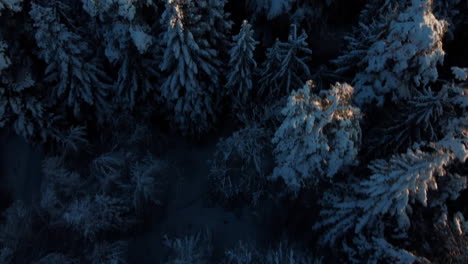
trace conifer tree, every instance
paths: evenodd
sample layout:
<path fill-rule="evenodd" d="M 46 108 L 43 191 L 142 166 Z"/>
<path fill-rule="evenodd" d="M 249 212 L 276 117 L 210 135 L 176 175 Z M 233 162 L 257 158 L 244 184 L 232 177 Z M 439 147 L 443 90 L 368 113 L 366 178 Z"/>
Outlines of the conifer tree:
<path fill-rule="evenodd" d="M 407 153 L 393 156 L 388 160 L 375 160 L 370 163 L 369 168 L 373 174 L 368 179 L 361 181 L 339 197 L 327 197 L 324 201 L 330 207 L 320 212 L 324 220 L 314 226 L 317 228 L 325 226 L 330 227 L 322 238 L 322 242 L 334 243 L 336 238 L 353 229 L 356 234 L 361 233 L 365 227 L 374 228 L 382 221 L 382 217 L 391 216 L 396 219 L 397 229 L 401 232 L 406 232 L 410 225 L 408 214 L 411 210 L 410 203 L 420 202 L 423 206 L 428 206 L 428 190 L 438 190 L 438 177 L 446 176 L 446 167 L 457 160 L 464 163 L 468 157 L 468 150 L 465 146 L 466 140 L 450 136 L 436 143 L 427 145 L 433 151 L 422 151 L 421 145 L 408 149 Z"/>
<path fill-rule="evenodd" d="M 148 25 L 141 14 L 142 10 L 147 9 L 157 12 L 157 8 L 152 1 L 116 1 L 110 0 L 99 2 L 88 0 L 83 0 L 83 7 L 90 16 L 97 21 L 94 25 L 96 32 L 102 40 L 104 48 L 104 52 L 109 62 L 113 64 L 117 69 L 117 77 L 113 86 L 113 100 L 122 108 L 132 110 L 139 101 L 146 98 L 155 89 L 159 76 L 159 58 L 157 54 L 160 52 L 156 39 L 153 35 L 153 28 Z"/>
<path fill-rule="evenodd" d="M 72 109 L 75 116 L 79 117 L 83 117 L 82 109 L 85 105 L 95 107 L 97 114 L 97 119 L 102 120 L 108 118 L 108 107 L 105 98 L 110 88 L 107 75 L 103 70 L 99 60 L 92 57 L 90 45 L 79 33 L 72 30 L 69 26 L 71 20 L 63 17 L 66 14 L 71 12 L 71 7 L 60 1 L 52 1 L 47 6 L 43 6 L 33 3 L 30 15 L 34 22 L 36 44 L 39 48 L 38 56 L 48 64 L 45 70 L 45 81 L 51 84 L 51 100 L 60 105 L 61 100 L 65 100 L 66 105 Z M 67 23 L 62 22 L 62 19 L 66 19 Z"/>
<path fill-rule="evenodd" d="M 447 26 L 445 21 L 437 19 L 432 12 L 432 0 L 413 0 L 406 4 L 403 4 L 400 12 L 395 11 L 387 1 L 381 18 L 367 26 L 363 22 L 350 41 L 348 50 L 349 54 L 345 55 L 337 61 L 343 67 L 356 65 L 358 69 L 353 81 L 356 89 L 356 100 L 361 104 L 368 104 L 375 100 L 379 105 L 383 104 L 385 95 L 392 94 L 393 100 L 408 99 L 419 88 L 423 87 L 438 79 L 437 66 L 443 63 L 445 53 L 442 47 L 442 40 L 445 34 Z"/>
<path fill-rule="evenodd" d="M 360 141 L 359 109 L 352 107 L 349 103 L 353 93 L 353 88 L 347 84 L 337 84 L 330 90 L 316 95 L 311 92 L 311 82 L 302 89 L 292 92 L 287 105 L 282 111 L 285 119 L 276 132 L 272 141 L 275 145 L 276 167 L 272 175 L 273 179 L 282 178 L 290 190 L 297 192 L 303 187 L 311 183 L 315 185 L 321 181 L 326 180 L 331 181 L 333 176 L 344 166 L 355 164 Z"/>
<path fill-rule="evenodd" d="M 251 25 L 246 21 L 244 21 L 239 34 L 233 37 L 234 44 L 230 51 L 229 72 L 227 77 L 228 81 L 226 85 L 232 98 L 238 106 L 245 105 L 249 94 L 251 92 L 253 85 L 253 74 L 257 64 L 253 58 L 255 47 L 258 43 L 253 37 L 253 31 Z"/>
<path fill-rule="evenodd" d="M 308 48 L 307 39 L 307 34 L 303 31 L 299 36 L 297 32 L 297 26 L 293 24 L 287 42 L 277 41 L 273 47 L 268 52 L 261 75 L 260 83 L 264 83 L 265 87 L 262 90 L 268 89 L 270 94 L 289 93 L 292 89 L 296 89 L 303 86 L 310 74 L 309 66 L 307 64 L 312 51 Z"/>
<path fill-rule="evenodd" d="M 215 119 L 213 96 L 219 83 L 219 73 L 218 68 L 221 64 L 217 57 L 217 53 L 206 38 L 207 33 L 202 22 L 202 17 L 192 0 L 168 0 L 161 22 L 167 27 L 162 37 L 164 45 L 164 59 L 160 68 L 167 74 L 161 88 L 162 95 L 167 101 L 167 107 L 171 110 L 173 122 L 183 133 L 199 133 L 209 129 L 209 124 Z"/>
<path fill-rule="evenodd" d="M 212 47 L 216 48 L 219 54 L 223 56 L 230 46 L 230 36 L 233 23 L 230 18 L 230 14 L 224 10 L 228 0 L 200 0 L 195 2 L 201 15 L 202 13 L 202 20 L 207 22 L 204 23 L 209 28 L 202 29 L 210 33 L 207 40 L 211 43 Z"/>

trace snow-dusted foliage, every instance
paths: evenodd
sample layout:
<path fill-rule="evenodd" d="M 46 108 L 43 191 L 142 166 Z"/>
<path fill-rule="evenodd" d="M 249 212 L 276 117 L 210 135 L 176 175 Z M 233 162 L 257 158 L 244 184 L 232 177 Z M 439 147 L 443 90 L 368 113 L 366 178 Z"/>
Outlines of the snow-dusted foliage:
<path fill-rule="evenodd" d="M 94 177 L 98 180 L 100 184 L 100 188 L 104 190 L 108 190 L 113 184 L 117 184 L 123 176 L 123 169 L 126 164 L 125 153 L 119 152 L 112 152 L 103 154 L 93 160 L 91 164 L 91 172 Z"/>
<path fill-rule="evenodd" d="M 224 259 L 222 263 L 225 264 L 251 264 L 258 260 L 257 259 L 259 255 L 259 252 L 255 250 L 255 248 L 249 244 L 247 244 L 243 242 L 239 242 L 239 243 L 235 248 L 226 250 Z"/>
<path fill-rule="evenodd" d="M 132 109 L 155 89 L 157 80 L 159 77 L 159 59 L 156 53 L 159 52 L 156 39 L 153 35 L 152 28 L 144 21 L 138 19 L 141 12 L 146 9 L 157 11 L 155 5 L 152 1 L 107 1 L 99 2 L 88 0 L 83 0 L 83 8 L 93 17 L 98 19 L 99 23 L 96 22 L 97 32 L 103 40 L 104 52 L 107 58 L 118 70 L 116 79 L 114 83 L 114 100 L 122 109 Z"/>
<path fill-rule="evenodd" d="M 456 79 L 460 81 L 464 81 L 468 80 L 468 68 L 451 67 L 452 72 Z"/>
<path fill-rule="evenodd" d="M 327 7 L 329 7 L 333 4 L 334 0 L 316 0 L 312 1 L 306 0 L 246 0 L 247 4 L 252 11 L 254 11 L 254 18 L 256 18 L 260 15 L 265 15 L 268 20 L 273 20 L 282 16 L 289 15 L 292 21 L 296 23 L 306 24 L 307 26 L 319 23 L 323 23 L 327 16 L 326 11 L 328 11 Z"/>
<path fill-rule="evenodd" d="M 64 208 L 64 202 L 69 202 L 72 198 L 77 188 L 80 188 L 82 180 L 79 174 L 75 172 L 72 172 L 65 168 L 64 162 L 63 158 L 57 157 L 49 157 L 43 161 L 43 170 L 44 178 L 41 187 L 41 193 L 40 206 L 50 214 L 58 217 Z"/>
<path fill-rule="evenodd" d="M 276 94 L 281 91 L 288 93 L 293 89 L 297 89 L 303 86 L 304 82 L 309 78 L 311 73 L 307 64 L 309 62 L 312 51 L 308 48 L 307 39 L 307 35 L 304 30 L 299 36 L 297 26 L 293 24 L 287 42 L 277 41 L 272 48 L 268 50 L 267 58 L 263 65 L 261 72 L 261 76 L 259 81 L 262 86 L 261 90 L 268 94 Z"/>
<path fill-rule="evenodd" d="M 145 98 L 145 96 L 150 96 L 155 89 L 155 82 L 154 78 L 159 76 L 158 67 L 158 61 L 153 58 L 138 57 L 133 54 L 126 54 L 122 59 L 120 68 L 118 74 L 118 78 L 115 87 L 118 96 L 117 99 L 120 107 L 131 109 L 136 106 L 138 102 Z"/>
<path fill-rule="evenodd" d="M 239 34 L 233 37 L 234 44 L 230 51 L 229 72 L 227 76 L 228 81 L 226 85 L 229 90 L 227 94 L 231 95 L 233 102 L 240 107 L 244 106 L 250 93 L 253 88 L 253 74 L 257 65 L 254 58 L 254 54 L 255 46 L 259 43 L 254 39 L 252 26 L 246 21 L 244 21 Z"/>
<path fill-rule="evenodd" d="M 104 231 L 125 229 L 129 223 L 126 216 L 130 210 L 122 199 L 112 197 L 105 195 L 96 195 L 93 197 L 87 196 L 71 203 L 65 211 L 63 217 L 66 225 L 76 230 L 80 234 L 87 238 L 92 239 L 99 233 Z"/>
<path fill-rule="evenodd" d="M 131 109 L 136 105 L 140 98 L 148 95 L 154 90 L 156 79 L 159 75 L 158 68 L 159 61 L 155 58 L 154 51 L 154 38 L 146 32 L 148 28 L 140 26 L 131 26 L 126 23 L 116 21 L 112 29 L 105 28 L 104 37 L 107 41 L 106 54 L 109 60 L 116 65 L 120 65 L 116 82 L 114 84 L 114 88 L 117 95 L 117 101 L 121 107 Z M 137 50 L 131 46 L 132 40 Z M 122 44 L 116 46 L 112 46 L 117 42 Z"/>
<path fill-rule="evenodd" d="M 410 220 L 408 214 L 411 210 L 410 204 L 418 202 L 424 206 L 428 205 L 428 190 L 438 190 L 437 177 L 445 176 L 447 166 L 455 161 L 465 162 L 468 156 L 468 152 L 462 140 L 448 138 L 432 145 L 433 151 L 429 152 L 422 151 L 418 146 L 408 150 L 406 154 L 394 155 L 388 160 L 375 160 L 370 163 L 369 168 L 372 173 L 370 177 L 350 187 L 351 191 L 342 197 L 328 197 L 324 200 L 324 204 L 331 207 L 320 212 L 324 220 L 317 224 L 316 228 L 328 226 L 328 231 L 322 238 L 323 242 L 334 242 L 336 238 L 353 229 L 356 234 L 360 233 L 367 227 L 372 227 L 379 224 L 379 220 L 386 216 L 394 217 L 397 222 L 397 230 L 405 232 L 410 227 Z"/>
<path fill-rule="evenodd" d="M 359 123 L 360 113 L 358 109 L 350 105 L 354 90 L 350 85 L 337 83 L 329 91 L 323 91 L 318 94 L 313 94 L 313 84 L 310 80 L 302 89 L 292 92 L 287 105 L 282 112 L 285 117 L 283 122 L 276 132 L 273 141 L 275 148 L 276 166 L 271 179 L 282 178 L 290 190 L 297 192 L 308 183 L 315 185 L 321 181 L 326 180 L 331 181 L 334 175 L 344 166 L 356 164 L 356 158 L 360 143 L 360 128 Z"/>
<path fill-rule="evenodd" d="M 465 218 L 461 212 L 456 212 L 451 220 L 447 218 L 443 222 L 435 224 L 435 232 L 438 240 L 443 242 L 442 247 L 437 249 L 437 253 L 440 254 L 438 260 L 443 261 L 450 263 L 462 263 L 468 259 L 468 222 Z"/>
<path fill-rule="evenodd" d="M 146 33 L 142 27 L 132 27 L 134 28 L 130 28 L 129 32 L 132 40 L 133 40 L 133 42 L 140 54 L 143 54 L 148 51 L 148 49 L 153 43 L 153 37 Z"/>
<path fill-rule="evenodd" d="M 19 41 L 11 37 L 6 37 L 12 33 L 8 33 L 9 27 L 6 22 L 13 19 L 9 17 L 0 23 L 5 23 L 5 27 L 0 30 L 0 127 L 12 127 L 17 134 L 29 139 L 36 138 L 34 139 L 45 140 L 46 136 L 44 115 L 43 114 L 43 105 L 40 101 L 34 86 L 36 83 L 33 78 L 32 63 L 30 56 L 18 47 Z M 0 13 L 3 8 L 10 9 L 15 12 L 21 11 L 21 1 L 12 1 L 0 1 Z M 24 30 L 19 24 L 18 31 Z"/>
<path fill-rule="evenodd" d="M 466 209 L 468 142 L 468 71 L 466 57 L 468 2 L 464 0 L 384 0 L 350 1 L 322 0 L 70 0 L 0 0 L 0 139 L 0 239 L 0 263 L 123 264 L 129 262 L 188 264 L 307 264 L 323 262 L 313 254 L 327 246 L 325 263 L 464 263 L 468 257 Z M 154 252 L 141 257 L 146 240 L 155 246 Z M 181 232 L 202 229 L 214 231 L 208 235 Z M 239 25 L 234 33 L 231 12 Z M 272 240 L 290 238 L 291 245 Z M 238 239 L 249 239 L 234 247 Z M 343 43 L 338 38 L 348 34 Z"/>
<path fill-rule="evenodd" d="M 208 36 L 208 40 L 211 44 L 211 46 L 217 50 L 220 57 L 223 57 L 228 50 L 231 45 L 230 36 L 231 31 L 233 23 L 230 18 L 230 14 L 225 11 L 225 7 L 229 0 L 198 0 L 195 1 L 198 8 L 200 10 L 203 21 L 201 25 L 203 31 L 209 32 Z"/>
<path fill-rule="evenodd" d="M 152 203 L 159 204 L 160 202 L 157 196 L 160 186 L 158 186 L 160 183 L 162 174 L 168 166 L 166 162 L 159 160 L 157 160 L 152 157 L 147 157 L 142 161 L 137 163 L 132 166 L 130 174 L 131 178 L 131 182 L 130 186 L 133 191 L 133 204 L 135 208 L 141 208 L 143 204 L 148 203 Z"/>
<path fill-rule="evenodd" d="M 169 248 L 171 252 L 168 260 L 163 264 L 208 264 L 212 253 L 212 243 L 208 234 L 197 233 L 197 234 L 180 238 L 170 239 L 166 237 L 164 243 L 165 246 Z"/>
<path fill-rule="evenodd" d="M 438 92 L 428 87 L 415 92 L 413 97 L 399 107 L 399 111 L 391 116 L 386 122 L 384 127 L 379 129 L 375 137 L 371 139 L 368 148 L 372 151 L 384 151 L 389 150 L 394 153 L 405 150 L 415 142 L 426 141 L 437 141 L 452 133 L 458 134 L 457 129 L 452 126 L 458 114 L 466 112 L 468 104 L 466 97 L 467 89 L 455 84 L 444 84 Z"/>
<path fill-rule="evenodd" d="M 304 253 L 299 251 L 280 243 L 277 247 L 269 250 L 266 254 L 264 262 L 274 264 L 322 264 L 322 258 L 313 258 Z"/>
<path fill-rule="evenodd" d="M 241 242 L 240 241 L 237 247 L 225 251 L 225 257 L 222 264 L 253 264 L 257 263 L 280 264 L 322 264 L 322 258 L 317 258 L 300 250 L 287 245 L 287 243 L 281 243 L 277 246 L 266 251 L 260 250 L 252 245 Z"/>
<path fill-rule="evenodd" d="M 14 12 L 18 12 L 22 10 L 22 4 L 23 0 L 0 0 L 0 16 L 3 9 L 8 9 Z"/>
<path fill-rule="evenodd" d="M 401 264 L 414 263 L 430 263 L 425 258 L 416 256 L 412 253 L 400 248 L 395 247 L 382 238 L 372 238 L 368 239 L 362 235 L 358 235 L 353 238 L 351 243 L 343 242 L 343 248 L 348 257 L 349 263 L 355 263 L 353 264 L 364 263 L 372 264 L 387 263 Z"/>
<path fill-rule="evenodd" d="M 332 61 L 337 67 L 336 72 L 341 74 L 346 72 L 359 70 L 363 68 L 362 60 L 366 57 L 369 48 L 381 38 L 382 32 L 384 32 L 386 25 L 391 16 L 380 15 L 375 19 L 367 23 L 361 22 L 354 28 L 352 34 L 346 35 L 344 38 L 347 43 L 346 51 L 336 59 Z M 366 15 L 365 19 L 369 19 Z"/>
<path fill-rule="evenodd" d="M 163 83 L 161 89 L 162 96 L 167 100 L 167 106 L 173 114 L 172 120 L 180 130 L 186 133 L 196 133 L 208 130 L 215 116 L 214 101 L 214 93 L 219 83 L 219 67 L 221 63 L 216 57 L 218 53 L 205 38 L 206 29 L 200 10 L 192 0 L 169 0 L 166 5 L 166 9 L 161 20 L 162 24 L 166 25 L 166 30 L 162 36 L 165 49 L 161 68 L 166 74 L 166 78 Z"/>
<path fill-rule="evenodd" d="M 396 11 L 399 7 L 405 7 L 400 5 L 400 0 L 395 1 L 393 0 L 368 0 L 363 8 L 360 12 L 359 17 L 359 23 L 369 24 L 373 21 L 380 23 L 382 19 L 385 19 L 385 17 L 391 10 Z M 376 34 L 375 30 L 373 34 Z M 358 33 L 357 31 L 353 33 Z"/>
<path fill-rule="evenodd" d="M 122 232 L 133 225 L 136 210 L 141 208 L 143 204 L 155 203 L 159 202 L 157 195 L 158 187 L 161 177 L 162 170 L 167 167 L 166 163 L 159 160 L 148 158 L 140 160 L 129 153 L 119 152 L 110 152 L 102 155 L 93 160 L 90 164 L 89 170 L 85 169 L 80 173 L 69 170 L 62 158 L 56 157 L 49 158 L 44 161 L 43 168 L 44 177 L 40 205 L 57 223 L 68 227 L 84 237 L 92 241 L 100 234 L 114 230 Z"/>
<path fill-rule="evenodd" d="M 108 83 L 108 78 L 99 61 L 91 52 L 90 44 L 77 32 L 73 31 L 73 27 L 69 25 L 70 20 L 66 20 L 67 24 L 62 21 L 63 13 L 70 12 L 71 7 L 67 6 L 65 3 L 52 1 L 49 5 L 43 6 L 33 3 L 31 8 L 30 15 L 34 22 L 36 44 L 39 48 L 39 57 L 44 60 L 47 64 L 45 71 L 45 81 L 51 84 L 51 99 L 60 104 L 63 99 L 66 105 L 73 109 L 75 116 L 82 117 L 82 111 L 83 105 L 95 106 L 97 112 L 97 117 L 101 120 L 107 118 L 107 105 L 105 98 L 110 87 Z"/>
<path fill-rule="evenodd" d="M 42 102 L 38 100 L 34 88 L 35 82 L 32 78 L 31 71 L 31 62 L 27 61 L 18 64 L 21 68 L 17 67 L 10 69 L 8 73 L 4 72 L 0 78 L 0 127 L 11 125 L 17 134 L 27 138 L 36 138 L 41 140 L 45 140 L 48 133 L 45 128 L 45 117 Z"/>
<path fill-rule="evenodd" d="M 295 0 L 263 0 L 264 4 L 264 7 L 267 11 L 267 15 L 269 18 L 273 18 L 285 13 L 289 11 L 292 2 L 295 2 Z"/>
<path fill-rule="evenodd" d="M 94 16 L 99 16 L 106 12 L 113 12 L 117 14 L 121 17 L 126 19 L 130 21 L 134 20 L 137 13 L 137 9 L 140 7 L 146 7 L 150 6 L 154 4 L 154 0 L 130 0 L 132 1 L 124 0 L 105 0 L 101 1 L 89 0 L 81 0 L 83 3 L 83 9 L 91 15 Z"/>
<path fill-rule="evenodd" d="M 468 177 L 455 173 L 448 172 L 446 176 L 439 179 L 438 182 L 438 192 L 432 194 L 428 200 L 428 207 L 436 208 L 442 211 L 441 216 L 442 220 L 444 217 L 446 218 L 448 212 L 446 206 L 447 201 L 451 200 L 453 201 L 458 199 L 463 191 L 468 188 Z"/>
<path fill-rule="evenodd" d="M 261 194 L 266 182 L 266 176 L 269 172 L 268 159 L 269 158 L 267 154 L 271 152 L 270 134 L 266 129 L 258 128 L 245 128 L 236 132 L 228 138 L 222 139 L 218 142 L 216 150 L 214 154 L 214 158 L 211 162 L 210 176 L 214 187 L 214 192 L 224 200 L 230 201 L 231 199 L 242 198 L 255 203 Z"/>
<path fill-rule="evenodd" d="M 383 24 L 361 25 L 356 37 L 350 39 L 349 50 L 354 57 L 361 56 L 357 62 L 358 72 L 353 81 L 356 92 L 356 101 L 362 104 L 366 104 L 376 100 L 379 105 L 383 104 L 384 96 L 388 94 L 392 95 L 394 100 L 408 99 L 418 87 L 422 87 L 438 79 L 437 66 L 443 63 L 445 53 L 442 47 L 442 40 L 446 31 L 446 22 L 435 17 L 431 11 L 432 0 L 412 0 L 406 9 L 398 13 L 390 12 L 379 23 Z M 349 54 L 340 60 L 355 63 L 348 58 Z M 369 37 L 362 33 L 371 32 Z M 368 49 L 362 50 L 359 46 L 364 48 L 369 45 Z"/>

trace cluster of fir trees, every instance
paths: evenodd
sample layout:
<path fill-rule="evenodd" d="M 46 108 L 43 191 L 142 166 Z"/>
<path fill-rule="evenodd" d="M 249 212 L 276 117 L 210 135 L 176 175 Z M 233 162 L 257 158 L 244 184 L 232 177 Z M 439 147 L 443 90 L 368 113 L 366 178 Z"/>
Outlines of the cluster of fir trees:
<path fill-rule="evenodd" d="M 5 25 L 2 29 L 2 69 L 3 97 L 2 126 L 13 126 L 18 134 L 31 138 L 40 135 L 42 140 L 53 138 L 54 130 L 61 125 L 53 122 L 43 123 L 44 115 L 52 116 L 49 120 L 72 118 L 82 123 L 93 122 L 105 123 L 112 122 L 112 116 L 119 111 L 147 111 L 141 108 L 157 108 L 156 114 L 166 117 L 175 128 L 185 134 L 200 134 L 212 129 L 217 117 L 225 110 L 220 103 L 226 100 L 231 101 L 232 109 L 237 109 L 246 104 L 258 76 L 262 76 L 261 83 L 275 88 L 263 88 L 267 94 L 283 85 L 288 92 L 302 83 L 310 73 L 306 60 L 311 51 L 307 48 L 305 32 L 299 35 L 296 27 L 286 43 L 278 41 L 270 51 L 259 75 L 254 58 L 255 42 L 253 30 L 247 22 L 242 23 L 239 34 L 231 38 L 233 23 L 225 9 L 226 1 L 182 1 L 86 1 L 67 3 L 56 1 L 34 1 L 29 4 L 18 1 L 13 5 L 7 5 L 2 15 Z M 17 94 L 30 94 L 31 98 L 27 101 Z M 12 33 L 18 38 L 5 38 Z M 36 43 L 32 48 L 29 43 Z"/>

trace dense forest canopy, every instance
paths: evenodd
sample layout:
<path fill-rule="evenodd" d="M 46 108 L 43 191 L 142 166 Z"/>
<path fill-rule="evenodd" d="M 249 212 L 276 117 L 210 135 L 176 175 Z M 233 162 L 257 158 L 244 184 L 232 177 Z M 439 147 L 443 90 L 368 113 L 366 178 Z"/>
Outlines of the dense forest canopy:
<path fill-rule="evenodd" d="M 183 264 L 214 263 L 231 264 L 356 263 L 468 263 L 468 48 L 468 0 L 81 0 L 0 0 L 0 263 L 76 264 L 165 263 Z"/>

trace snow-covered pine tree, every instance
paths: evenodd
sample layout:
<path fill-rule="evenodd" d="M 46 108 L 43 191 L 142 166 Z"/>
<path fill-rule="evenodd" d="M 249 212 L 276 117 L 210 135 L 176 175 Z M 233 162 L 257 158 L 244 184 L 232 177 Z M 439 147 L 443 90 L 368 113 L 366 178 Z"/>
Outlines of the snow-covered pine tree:
<path fill-rule="evenodd" d="M 310 76 L 309 66 L 306 64 L 309 62 L 312 51 L 308 48 L 307 39 L 307 34 L 303 31 L 299 36 L 297 30 L 297 26 L 293 24 L 287 42 L 277 41 L 272 48 L 268 50 L 267 58 L 262 69 L 260 82 L 263 86 L 262 91 L 267 90 L 266 92 L 271 95 L 275 95 L 284 93 L 289 94 L 292 89 L 296 89 L 303 86 L 305 82 Z"/>
<path fill-rule="evenodd" d="M 209 34 L 204 29 L 201 14 L 198 13 L 193 0 L 168 0 L 165 11 L 160 22 L 166 26 L 166 30 L 163 34 L 162 39 L 165 50 L 161 68 L 166 74 L 161 90 L 162 95 L 167 101 L 167 106 L 173 113 L 172 122 L 185 134 L 194 134 L 206 131 L 210 128 L 210 124 L 215 118 L 215 112 L 213 99 L 215 91 L 219 84 L 219 68 L 221 64 L 217 58 L 218 54 L 205 37 Z"/>
<path fill-rule="evenodd" d="M 445 21 L 436 19 L 431 10 L 432 0 L 414 0 L 404 5 L 395 13 L 394 9 L 387 7 L 382 18 L 368 26 L 363 23 L 359 25 L 361 29 L 357 29 L 354 37 L 350 38 L 350 43 L 348 49 L 348 54 L 336 61 L 340 66 L 345 68 L 355 64 L 357 73 L 353 81 L 356 92 L 356 101 L 361 104 L 366 104 L 376 100 L 379 105 L 383 105 L 384 97 L 388 94 L 393 95 L 393 100 L 407 99 L 418 89 L 438 79 L 437 65 L 442 64 L 445 53 L 442 47 L 442 39 L 445 34 L 447 25 Z"/>
<path fill-rule="evenodd" d="M 292 92 L 287 105 L 282 111 L 285 118 L 283 122 L 276 132 L 272 141 L 276 146 L 274 151 L 276 158 L 276 167 L 273 172 L 272 179 L 282 178 L 290 190 L 297 192 L 308 183 L 315 185 L 321 181 L 326 180 L 331 181 L 333 176 L 344 166 L 355 164 L 360 142 L 360 128 L 359 124 L 360 110 L 350 105 L 350 101 L 354 90 L 350 85 L 337 83 L 329 90 L 316 95 L 312 91 L 312 84 L 310 80 L 302 89 Z"/>
<path fill-rule="evenodd" d="M 146 22 L 141 14 L 142 10 L 151 9 L 155 12 L 157 12 L 156 4 L 151 1 L 118 1 L 110 0 L 99 2 L 88 0 L 83 0 L 83 7 L 93 18 L 97 20 L 94 26 L 103 43 L 105 54 L 108 60 L 117 68 L 117 78 L 114 84 L 114 91 L 116 95 L 113 99 L 119 107 L 126 109 L 133 109 L 137 103 L 145 98 L 154 90 L 159 74 L 159 59 L 157 55 L 159 51 L 156 39 L 152 34 L 153 30 Z"/>
<path fill-rule="evenodd" d="M 418 202 L 424 206 L 428 205 L 428 190 L 438 190 L 437 177 L 442 177 L 446 175 L 446 167 L 456 161 L 464 163 L 468 156 L 468 151 L 466 147 L 466 140 L 451 136 L 448 137 L 436 143 L 425 146 L 418 146 L 408 149 L 407 153 L 392 156 L 389 160 L 375 160 L 370 163 L 369 168 L 373 174 L 367 179 L 362 180 L 350 187 L 349 191 L 338 195 L 329 193 L 323 201 L 326 207 L 321 213 L 323 220 L 314 226 L 315 228 L 328 227 L 326 233 L 321 240 L 326 243 L 334 243 L 337 238 L 352 230 L 357 234 L 361 233 L 364 229 L 369 230 L 375 229 L 377 224 L 382 223 L 382 219 L 389 216 L 396 219 L 397 225 L 396 230 L 405 233 L 411 224 L 407 213 L 411 211 L 410 203 Z M 421 151 L 422 147 L 431 148 L 433 151 Z"/>
<path fill-rule="evenodd" d="M 73 24 L 73 18 L 66 16 L 72 12 L 72 7 L 61 1 L 50 1 L 47 5 L 43 6 L 39 4 L 33 3 L 30 13 L 29 13 L 34 23 L 36 44 L 39 48 L 38 56 L 48 64 L 45 70 L 45 82 L 52 84 L 51 89 L 51 100 L 57 104 L 61 104 L 63 99 L 66 105 L 72 109 L 75 116 L 83 118 L 82 109 L 85 105 L 95 107 L 98 120 L 104 120 L 108 118 L 108 105 L 105 98 L 110 88 L 107 76 L 103 70 L 100 61 L 93 54 L 90 45 L 85 38 L 80 35 L 83 29 L 75 28 Z"/>
<path fill-rule="evenodd" d="M 239 34 L 233 37 L 234 44 L 230 51 L 229 72 L 227 78 L 228 81 L 226 85 L 229 90 L 228 93 L 237 107 L 242 107 L 247 101 L 247 99 L 253 87 L 253 74 L 257 65 L 253 56 L 254 54 L 255 47 L 258 43 L 253 36 L 253 31 L 251 25 L 246 21 L 244 21 Z"/>

